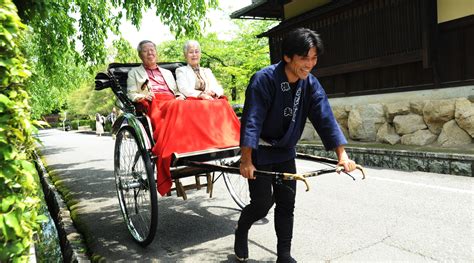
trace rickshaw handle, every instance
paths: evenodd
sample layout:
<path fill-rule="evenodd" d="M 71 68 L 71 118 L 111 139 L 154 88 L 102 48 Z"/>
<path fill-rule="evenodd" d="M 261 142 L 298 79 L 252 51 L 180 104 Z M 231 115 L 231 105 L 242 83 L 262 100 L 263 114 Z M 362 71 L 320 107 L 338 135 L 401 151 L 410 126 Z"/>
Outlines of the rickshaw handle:
<path fill-rule="evenodd" d="M 299 180 L 304 182 L 306 186 L 306 191 L 309 191 L 310 188 L 306 178 L 320 176 L 318 175 L 335 172 L 339 173 L 345 169 L 342 166 L 338 166 L 334 168 L 329 168 L 298 174 L 289 173 L 275 172 L 256 170 L 254 171 L 254 175 L 259 176 L 275 176 L 283 179 L 284 180 Z M 236 167 L 213 164 L 201 162 L 191 161 L 185 161 L 184 164 L 190 166 L 204 168 L 209 169 L 212 171 L 219 171 L 240 174 L 240 169 Z M 356 165 L 356 169 L 359 169 L 362 173 L 363 176 L 362 179 L 365 179 L 365 172 L 364 168 L 360 165 Z M 344 171 L 344 173 L 350 176 L 354 180 L 356 179 Z"/>

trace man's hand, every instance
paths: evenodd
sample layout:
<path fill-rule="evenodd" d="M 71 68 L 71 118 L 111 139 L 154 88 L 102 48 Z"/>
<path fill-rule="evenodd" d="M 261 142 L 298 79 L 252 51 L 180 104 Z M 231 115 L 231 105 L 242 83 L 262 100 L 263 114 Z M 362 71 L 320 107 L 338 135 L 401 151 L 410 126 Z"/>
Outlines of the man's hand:
<path fill-rule="evenodd" d="M 241 162 L 240 165 L 240 172 L 242 176 L 248 179 L 255 179 L 254 174 L 254 172 L 256 169 L 252 163 L 250 162 Z"/>
<path fill-rule="evenodd" d="M 351 172 L 356 169 L 356 164 L 353 160 L 347 159 L 343 159 L 345 160 L 340 160 L 337 165 L 340 166 L 344 167 L 344 171 L 347 172 Z"/>
<path fill-rule="evenodd" d="M 338 160 L 338 164 L 336 165 L 344 167 L 344 171 L 347 172 L 351 172 L 356 169 L 356 164 L 353 160 L 349 159 L 349 158 L 343 146 L 341 145 L 342 146 L 338 146 L 335 150 Z"/>
<path fill-rule="evenodd" d="M 252 162 L 251 156 L 252 148 L 246 147 L 241 147 L 241 153 L 240 168 L 240 172 L 242 176 L 248 179 L 255 179 L 254 174 L 254 172 L 256 169 Z"/>

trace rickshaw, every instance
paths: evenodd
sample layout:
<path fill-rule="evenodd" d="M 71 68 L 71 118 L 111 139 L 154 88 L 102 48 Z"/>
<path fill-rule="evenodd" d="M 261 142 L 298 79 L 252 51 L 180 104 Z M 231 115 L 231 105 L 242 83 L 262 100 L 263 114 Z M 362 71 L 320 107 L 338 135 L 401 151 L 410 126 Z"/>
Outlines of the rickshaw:
<path fill-rule="evenodd" d="M 95 78 L 95 90 L 102 90 L 110 87 L 117 98 L 117 106 L 121 109 L 122 113 L 113 124 L 112 132 L 115 136 L 114 163 L 114 173 L 116 189 L 121 211 L 129 232 L 137 243 L 145 247 L 153 241 L 156 231 L 158 222 L 158 201 L 156 185 L 156 162 L 158 157 L 154 156 L 151 150 L 154 144 L 151 123 L 149 117 L 137 110 L 136 106 L 127 96 L 127 80 L 128 72 L 134 67 L 140 66 L 140 63 L 111 63 L 106 72 L 98 73 Z M 168 195 L 173 191 L 186 200 L 187 197 L 185 191 L 189 189 L 199 189 L 205 185 L 212 198 L 212 185 L 222 176 L 228 191 L 238 207 L 243 208 L 249 203 L 249 193 L 246 179 L 239 175 L 239 168 L 240 150 L 238 146 L 221 149 L 209 149 L 187 153 L 173 153 L 170 169 L 170 173 L 175 186 Z M 261 171 L 255 171 L 256 176 L 276 176 L 277 180 L 301 180 L 305 183 L 308 191 L 309 187 L 305 179 L 322 174 L 335 172 L 342 170 L 335 166 L 336 160 L 304 154 L 298 154 L 298 158 L 325 163 L 332 167 L 302 174 L 292 174 Z M 159 66 L 170 70 L 174 75 L 177 68 L 186 64 L 179 62 L 173 63 L 159 63 Z M 183 186 L 180 179 L 193 176 L 196 178 L 196 183 L 191 185 Z M 200 176 L 206 176 L 207 184 L 201 184 L 199 180 Z M 362 167 L 357 167 L 363 172 Z"/>

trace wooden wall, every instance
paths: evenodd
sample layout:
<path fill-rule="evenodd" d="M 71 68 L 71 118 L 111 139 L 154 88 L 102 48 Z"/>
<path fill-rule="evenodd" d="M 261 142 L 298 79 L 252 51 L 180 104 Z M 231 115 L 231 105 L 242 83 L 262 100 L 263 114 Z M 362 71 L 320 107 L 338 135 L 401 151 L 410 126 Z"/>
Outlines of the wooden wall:
<path fill-rule="evenodd" d="M 361 0 L 355 1 L 343 0 L 323 8 L 319 8 L 293 19 L 287 20 L 265 34 L 269 39 L 272 64 L 282 59 L 280 45 L 285 33 L 295 27 L 307 27 L 320 32 L 327 51 L 321 56 L 313 74 L 317 76 L 331 97 L 381 93 L 408 90 L 426 89 L 454 83 L 461 84 L 474 79 L 474 19 L 468 17 L 437 25 L 436 1 L 426 0 Z"/>
<path fill-rule="evenodd" d="M 453 83 L 451 84 L 474 81 L 474 15 L 466 17 L 446 22 L 439 24 L 439 38 L 437 42 L 438 66 L 441 82 L 446 84 Z"/>

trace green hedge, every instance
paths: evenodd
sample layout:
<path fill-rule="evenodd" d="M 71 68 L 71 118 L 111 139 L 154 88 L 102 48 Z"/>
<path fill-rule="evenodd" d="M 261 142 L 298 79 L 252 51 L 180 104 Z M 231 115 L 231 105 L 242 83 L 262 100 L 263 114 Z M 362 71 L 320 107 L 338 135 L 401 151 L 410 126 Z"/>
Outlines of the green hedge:
<path fill-rule="evenodd" d="M 0 257 L 0 262 L 27 262 L 29 249 L 33 242 L 32 238 L 34 233 L 39 230 L 39 222 L 45 218 L 39 215 L 38 209 L 40 205 L 38 194 L 39 185 L 35 180 L 37 172 L 32 162 L 35 141 L 33 135 L 35 129 L 31 120 L 27 93 L 21 85 L 29 75 L 25 60 L 17 45 L 22 41 L 22 37 L 25 27 L 21 22 L 14 4 L 9 0 L 1 0 L 0 5 L 0 73 L 0 130 Z"/>

